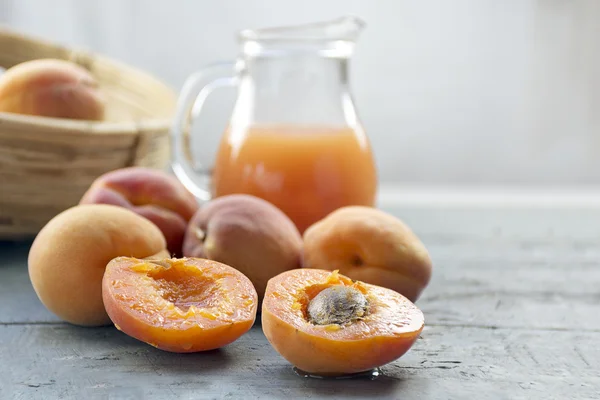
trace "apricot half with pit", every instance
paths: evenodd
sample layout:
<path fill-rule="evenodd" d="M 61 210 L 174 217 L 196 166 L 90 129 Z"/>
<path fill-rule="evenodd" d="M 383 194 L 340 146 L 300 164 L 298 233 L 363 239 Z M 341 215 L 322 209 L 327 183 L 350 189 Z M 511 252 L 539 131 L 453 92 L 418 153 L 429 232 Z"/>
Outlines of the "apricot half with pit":
<path fill-rule="evenodd" d="M 103 279 L 102 292 L 106 311 L 117 328 L 132 337 L 165 351 L 185 353 L 217 349 L 235 341 L 252 327 L 257 313 L 257 294 L 249 279 L 244 275 L 230 266 L 210 260 L 195 258 L 144 260 L 127 257 L 117 257 L 108 264 Z"/>
<path fill-rule="evenodd" d="M 414 302 L 419 298 L 431 279 L 432 261 L 424 244 L 403 221 L 390 214 L 378 209 L 362 206 L 346 206 L 338 209 L 308 228 L 303 235 L 304 245 L 302 267 L 331 270 L 338 270 L 349 278 L 395 290 Z"/>
<path fill-rule="evenodd" d="M 424 326 L 424 315 L 410 300 L 392 290 L 358 281 L 354 281 L 336 271 L 313 269 L 298 269 L 285 272 L 271 279 L 268 283 L 262 307 L 262 328 L 267 339 L 279 354 L 297 368 L 312 375 L 333 376 L 353 374 L 368 371 L 394 361 L 406 353 L 416 341 Z"/>

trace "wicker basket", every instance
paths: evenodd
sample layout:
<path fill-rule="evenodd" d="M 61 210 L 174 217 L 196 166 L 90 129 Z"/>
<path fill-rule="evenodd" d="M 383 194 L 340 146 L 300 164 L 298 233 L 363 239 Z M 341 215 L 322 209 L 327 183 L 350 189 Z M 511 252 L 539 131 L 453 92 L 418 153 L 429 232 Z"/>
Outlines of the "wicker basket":
<path fill-rule="evenodd" d="M 24 61 L 41 58 L 54 58 L 70 60 L 86 68 L 96 77 L 107 100 L 106 121 L 93 122 L 0 113 L 0 239 L 18 239 L 32 237 L 56 214 L 76 204 L 95 178 L 108 171 L 128 166 L 144 166 L 162 169 L 167 166 L 169 159 L 169 132 L 170 120 L 176 106 L 176 92 L 142 71 L 97 55 L 74 50 L 33 37 L 25 36 L 0 27 L 0 66 L 7 68 Z"/>

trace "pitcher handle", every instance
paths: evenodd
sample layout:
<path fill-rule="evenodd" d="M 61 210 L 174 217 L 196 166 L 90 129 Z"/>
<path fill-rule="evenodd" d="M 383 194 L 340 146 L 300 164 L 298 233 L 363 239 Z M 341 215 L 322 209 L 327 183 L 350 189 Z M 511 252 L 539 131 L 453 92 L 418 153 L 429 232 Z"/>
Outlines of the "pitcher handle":
<path fill-rule="evenodd" d="M 211 199 L 209 169 L 195 161 L 190 146 L 190 131 L 192 120 L 198 116 L 209 94 L 218 87 L 233 86 L 237 84 L 236 63 L 221 63 L 209 66 L 193 74 L 187 78 L 183 86 L 178 99 L 172 126 L 170 131 L 171 141 L 171 167 L 175 175 L 184 186 L 200 201 L 207 201 Z M 204 183 L 199 183 L 196 179 L 199 172 L 205 177 Z"/>

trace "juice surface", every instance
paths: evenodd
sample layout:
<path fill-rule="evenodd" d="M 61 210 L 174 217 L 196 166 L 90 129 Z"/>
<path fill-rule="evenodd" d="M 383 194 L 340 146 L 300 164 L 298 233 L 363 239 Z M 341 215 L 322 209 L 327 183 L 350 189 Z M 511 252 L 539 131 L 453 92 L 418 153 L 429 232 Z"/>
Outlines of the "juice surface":
<path fill-rule="evenodd" d="M 374 206 L 377 187 L 377 175 L 371 148 L 363 132 L 346 127 L 338 128 L 311 126 L 266 126 L 252 126 L 244 130 L 229 130 L 224 134 L 216 158 L 213 179 L 213 189 L 215 197 L 236 193 L 246 193 L 265 199 L 278 207 L 292 219 L 301 232 L 309 226 L 337 208 L 348 205 Z"/>

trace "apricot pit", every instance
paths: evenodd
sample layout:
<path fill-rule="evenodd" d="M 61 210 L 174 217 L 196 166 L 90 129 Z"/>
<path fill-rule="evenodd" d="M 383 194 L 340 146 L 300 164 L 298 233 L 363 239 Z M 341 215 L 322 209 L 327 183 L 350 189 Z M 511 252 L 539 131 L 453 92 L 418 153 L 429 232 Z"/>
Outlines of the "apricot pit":
<path fill-rule="evenodd" d="M 323 290 L 310 301 L 307 308 L 310 321 L 315 324 L 320 325 L 338 324 L 342 325 L 356 321 L 365 316 L 368 311 L 368 302 L 365 296 L 358 290 L 352 287 L 336 285 Z"/>

